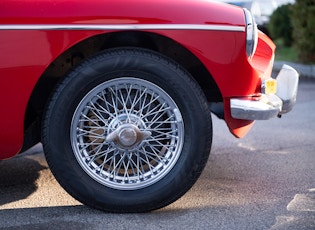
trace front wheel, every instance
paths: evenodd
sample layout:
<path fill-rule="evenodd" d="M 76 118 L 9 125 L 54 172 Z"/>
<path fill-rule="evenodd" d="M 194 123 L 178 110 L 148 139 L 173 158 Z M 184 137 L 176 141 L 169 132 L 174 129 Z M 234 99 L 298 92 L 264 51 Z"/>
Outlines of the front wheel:
<path fill-rule="evenodd" d="M 157 209 L 167 205 L 181 197 L 195 182 L 206 164 L 210 151 L 212 136 L 212 127 L 210 114 L 205 97 L 199 87 L 189 74 L 177 64 L 163 56 L 148 50 L 126 48 L 106 51 L 89 59 L 72 71 L 63 81 L 55 92 L 47 108 L 43 128 L 43 144 L 48 164 L 56 178 L 65 190 L 75 198 L 86 205 L 103 210 L 115 212 L 142 212 Z"/>

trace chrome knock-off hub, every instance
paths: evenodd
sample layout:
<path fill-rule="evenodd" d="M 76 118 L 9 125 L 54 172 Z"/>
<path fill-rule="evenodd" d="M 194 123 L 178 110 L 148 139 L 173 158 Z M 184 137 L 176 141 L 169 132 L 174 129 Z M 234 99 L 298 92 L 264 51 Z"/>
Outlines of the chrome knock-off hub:
<path fill-rule="evenodd" d="M 121 148 L 129 149 L 132 148 L 140 143 L 145 139 L 151 136 L 151 132 L 147 131 L 140 131 L 138 127 L 136 125 L 132 124 L 122 124 L 124 125 L 120 125 L 116 130 L 107 135 L 105 140 L 108 142 L 114 142 L 118 144 Z"/>

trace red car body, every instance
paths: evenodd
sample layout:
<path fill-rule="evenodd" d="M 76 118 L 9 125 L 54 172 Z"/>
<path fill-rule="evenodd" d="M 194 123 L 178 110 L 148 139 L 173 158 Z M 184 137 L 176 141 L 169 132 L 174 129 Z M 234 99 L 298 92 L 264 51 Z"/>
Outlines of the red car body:
<path fill-rule="evenodd" d="M 206 1 L 127 1 L 104 1 L 100 0 L 88 1 L 61 1 L 3 1 L 0 5 L 0 73 L 2 85 L 0 93 L 1 116 L 0 145 L 0 159 L 11 157 L 20 151 L 24 140 L 25 116 L 30 97 L 38 81 L 50 65 L 61 55 L 75 45 L 94 36 L 131 30 L 129 26 L 134 24 L 134 30 L 146 33 L 153 33 L 170 39 L 191 52 L 205 67 L 216 83 L 225 102 L 225 119 L 232 133 L 237 136 L 243 136 L 251 122 L 233 119 L 229 114 L 228 99 L 232 97 L 241 97 L 260 93 L 260 87 L 262 79 L 270 77 L 273 63 L 275 46 L 270 39 L 260 33 L 256 55 L 250 60 L 246 57 L 245 48 L 245 23 L 242 9 L 234 7 L 224 8 L 219 4 Z M 207 30 L 207 25 L 228 28 L 228 32 L 221 29 Z M 201 25 L 205 28 L 190 30 L 189 25 Z M 138 29 L 136 25 L 145 25 Z M 170 28 L 162 25 L 172 25 Z M 237 31 L 229 30 L 233 27 Z"/>
<path fill-rule="evenodd" d="M 148 53 L 150 57 L 157 56 L 164 60 L 172 60 L 189 73 L 198 84 L 211 107 L 212 112 L 224 119 L 232 134 L 238 137 L 243 137 L 257 119 L 268 119 L 289 111 L 293 107 L 297 91 L 298 73 L 286 65 L 277 80 L 271 78 L 275 49 L 274 43 L 264 34 L 257 30 L 252 17 L 248 11 L 238 7 L 206 0 L 105 0 L 38 0 L 34 1 L 12 0 L 2 0 L 0 4 L 0 128 L 0 159 L 10 158 L 34 144 L 42 141 L 41 135 L 43 116 L 47 108 L 52 114 L 56 96 L 52 97 L 58 82 L 63 82 L 64 77 L 84 61 L 102 52 L 116 48 L 124 49 L 123 53 L 133 53 L 123 48 L 130 47 L 142 50 L 136 52 L 141 58 Z M 146 121 L 137 127 L 126 120 L 127 124 L 121 125 L 106 137 L 99 135 L 103 128 L 97 128 L 91 131 L 87 139 L 72 139 L 72 148 L 80 165 L 89 176 L 86 180 L 95 179 L 96 183 L 79 185 L 78 181 L 69 187 L 63 178 L 59 180 L 72 195 L 84 203 L 102 209 L 108 205 L 110 211 L 129 211 L 146 211 L 161 207 L 175 200 L 194 184 L 189 180 L 187 187 L 184 180 L 176 187 L 165 179 L 172 167 L 177 168 L 182 166 L 176 166 L 177 157 L 174 158 L 174 163 L 155 180 L 151 162 L 146 161 L 150 170 L 145 174 L 145 168 L 140 169 L 132 158 L 138 156 L 138 161 L 145 161 L 141 151 L 135 154 L 133 148 L 144 148 L 147 139 L 154 134 L 150 131 L 142 131 Z M 94 143 L 99 140 L 110 146 L 118 146 L 118 151 L 126 163 L 119 165 L 128 171 L 120 175 L 122 179 L 128 173 L 128 179 L 116 180 L 115 175 L 121 171 L 111 173 L 105 170 L 102 178 L 96 173 L 100 166 L 99 160 L 93 163 L 97 170 L 92 169 L 84 163 L 89 156 L 81 157 L 74 142 L 86 141 Z M 190 134 L 185 128 L 185 133 L 193 137 L 191 144 L 181 139 L 177 148 L 190 151 L 187 165 L 198 164 L 190 166 L 199 174 L 204 166 L 210 149 L 211 141 L 204 140 L 207 146 L 203 148 L 204 156 L 200 155 L 200 163 L 193 151 L 188 150 L 196 146 L 204 146 L 196 133 Z M 107 192 L 112 193 L 112 188 L 131 191 L 126 195 L 119 192 L 110 194 L 112 201 L 106 197 L 94 200 L 94 197 L 102 197 L 105 193 L 82 195 L 81 187 L 99 186 L 99 183 L 110 188 Z M 129 203 L 128 197 L 137 196 L 132 191 L 145 188 L 143 195 L 152 199 L 154 204 L 145 208 L 144 204 L 151 203 L 143 198 L 143 203 Z M 60 167 L 55 174 L 64 175 L 63 168 L 72 167 L 73 163 L 63 166 L 59 164 L 57 156 L 54 168 Z M 155 199 L 158 194 L 153 194 L 161 189 L 166 189 L 161 201 Z M 182 123 L 181 115 L 177 111 L 175 102 L 173 111 L 177 120 Z M 196 121 L 194 117 L 190 118 L 187 109 L 183 113 L 191 123 Z M 126 119 L 119 116 L 112 125 L 117 127 L 121 119 Z M 48 123 L 44 128 L 47 133 L 48 128 L 58 124 Z M 162 186 L 155 182 L 161 180 L 168 184 Z M 149 146 L 153 151 L 152 155 L 157 154 L 156 147 Z M 190 173 L 190 169 L 182 167 L 183 173 Z M 62 163 L 73 157 L 72 151 Z M 199 129 L 205 130 L 196 117 Z M 90 117 L 89 123 L 100 125 Z M 50 146 L 48 134 L 43 137 Z M 151 86 L 158 92 L 163 92 L 156 86 Z M 197 176 L 182 176 L 196 180 Z M 54 159 L 58 151 L 49 155 Z M 166 195 L 169 190 L 174 190 L 172 195 Z M 146 180 L 142 178 L 141 174 L 148 175 Z M 141 80 L 139 84 L 150 85 Z M 156 165 L 163 168 L 165 163 Z M 57 89 L 57 97 L 62 94 Z M 101 149 L 93 149 L 97 154 Z M 174 156 L 171 149 L 169 157 Z M 113 164 L 108 164 L 109 171 Z M 48 152 L 53 148 L 47 146 Z M 65 105 L 61 110 L 67 110 Z M 196 116 L 199 111 L 193 111 Z M 164 146 L 160 152 L 165 152 Z M 104 198 L 105 203 L 99 203 Z M 192 92 L 186 91 L 187 96 Z M 73 120 L 79 119 L 74 115 Z M 90 189 L 84 191 L 89 194 Z M 156 161 L 161 160 L 159 155 Z M 45 120 L 50 118 L 47 114 Z M 131 120 L 136 118 L 136 113 Z M 64 139 L 69 139 L 67 134 Z M 172 142 L 177 142 L 175 137 Z"/>

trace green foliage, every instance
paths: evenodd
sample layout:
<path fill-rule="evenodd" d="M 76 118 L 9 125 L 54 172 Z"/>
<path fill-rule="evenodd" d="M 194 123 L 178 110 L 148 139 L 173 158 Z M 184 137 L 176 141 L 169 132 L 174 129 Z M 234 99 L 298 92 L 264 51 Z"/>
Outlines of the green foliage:
<path fill-rule="evenodd" d="M 293 41 L 292 34 L 292 26 L 290 18 L 291 10 L 292 5 L 288 4 L 289 5 L 283 5 L 277 8 L 273 13 L 270 18 L 270 21 L 268 27 L 269 32 L 272 39 L 282 39 L 284 43 L 285 44 L 283 45 L 288 47 L 292 45 Z"/>
<path fill-rule="evenodd" d="M 297 55 L 295 49 L 292 47 L 288 47 L 283 45 L 283 42 L 279 41 L 281 40 L 276 40 L 275 43 L 277 46 L 275 57 L 275 60 L 279 61 L 283 61 L 296 62 L 298 61 Z"/>
<path fill-rule="evenodd" d="M 292 8 L 292 13 L 291 17 L 292 25 L 294 29 L 293 32 L 294 44 L 298 53 L 299 60 L 305 63 L 315 63 L 315 0 L 296 0 L 296 1 Z"/>

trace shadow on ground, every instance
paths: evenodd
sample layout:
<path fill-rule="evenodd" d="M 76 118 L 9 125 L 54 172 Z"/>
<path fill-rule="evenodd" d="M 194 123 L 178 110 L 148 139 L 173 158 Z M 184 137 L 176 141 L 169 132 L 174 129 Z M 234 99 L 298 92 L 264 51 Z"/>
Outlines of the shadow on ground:
<path fill-rule="evenodd" d="M 40 163 L 32 159 L 24 158 L 22 162 L 19 155 L 17 157 L 7 160 L 0 161 L 0 206 L 9 203 L 20 200 L 26 198 L 37 190 L 36 180 L 39 178 L 39 174 L 41 170 L 47 169 L 47 167 L 42 166 Z"/>

